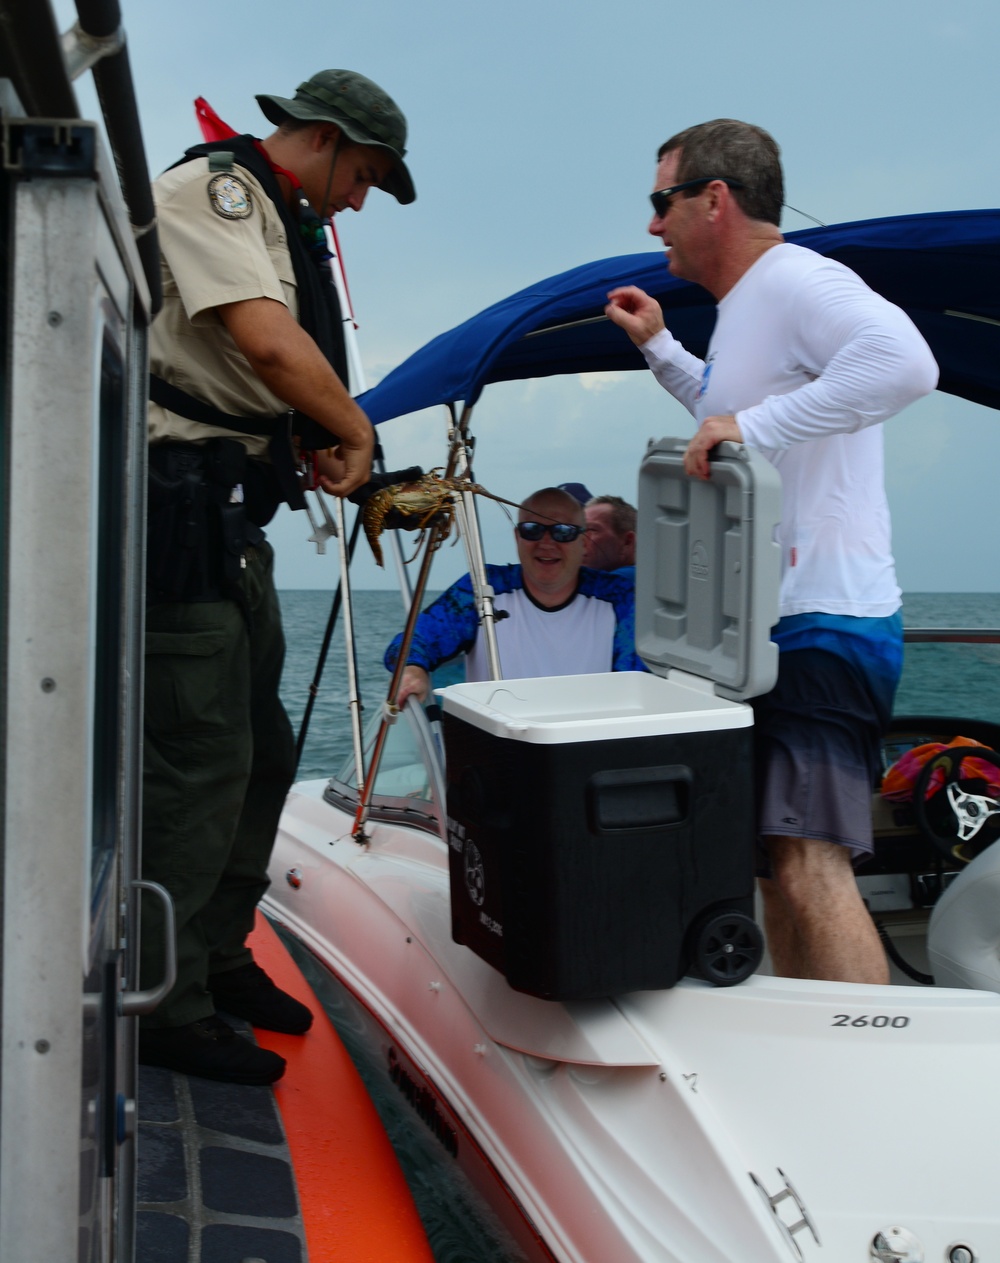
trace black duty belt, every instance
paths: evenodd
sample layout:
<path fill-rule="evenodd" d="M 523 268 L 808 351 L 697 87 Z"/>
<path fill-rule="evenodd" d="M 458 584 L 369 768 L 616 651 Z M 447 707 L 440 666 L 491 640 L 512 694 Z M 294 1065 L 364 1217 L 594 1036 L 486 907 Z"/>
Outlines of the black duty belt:
<path fill-rule="evenodd" d="M 198 423 L 252 436 L 269 438 L 268 451 L 280 492 L 279 500 L 283 500 L 293 509 L 305 509 L 305 501 L 297 470 L 296 456 L 292 441 L 292 412 L 285 412 L 271 418 L 250 418 L 234 416 L 200 400 L 151 372 L 149 378 L 149 394 L 151 401 L 175 414 Z M 264 517 L 251 510 L 250 518 L 264 525 L 274 514 L 276 503 Z"/>

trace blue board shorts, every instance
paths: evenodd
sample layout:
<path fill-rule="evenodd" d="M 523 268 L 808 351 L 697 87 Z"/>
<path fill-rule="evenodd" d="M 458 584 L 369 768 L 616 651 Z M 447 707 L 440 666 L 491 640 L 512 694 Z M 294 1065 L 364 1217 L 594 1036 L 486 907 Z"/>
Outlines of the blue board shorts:
<path fill-rule="evenodd" d="M 867 684 L 864 674 L 844 658 L 823 649 L 800 649 L 780 654 L 778 683 L 770 693 L 753 700 L 755 770 L 760 876 L 769 876 L 765 838 L 773 836 L 815 839 L 849 847 L 855 864 L 873 853 L 872 794 L 881 771 L 880 742 L 891 718 Z"/>

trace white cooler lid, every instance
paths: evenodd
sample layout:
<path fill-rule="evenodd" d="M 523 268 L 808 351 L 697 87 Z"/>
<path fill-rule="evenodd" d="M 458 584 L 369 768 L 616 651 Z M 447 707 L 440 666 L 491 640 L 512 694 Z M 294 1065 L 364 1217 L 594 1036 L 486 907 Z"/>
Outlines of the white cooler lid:
<path fill-rule="evenodd" d="M 752 711 L 748 706 L 717 697 L 708 683 L 689 676 L 667 680 L 638 671 L 489 681 L 453 685 L 437 690 L 445 711 L 496 737 L 537 744 L 563 744 L 747 728 L 752 725 Z"/>
<path fill-rule="evenodd" d="M 769 632 L 778 620 L 781 570 L 780 550 L 774 538 L 781 513 L 781 488 L 779 472 L 760 454 L 736 443 L 721 443 L 712 458 L 709 481 L 687 477 L 682 466 L 688 439 L 666 438 L 650 442 L 639 472 L 636 589 L 636 649 L 650 671 L 665 677 L 672 667 L 713 682 L 720 697 L 744 699 L 767 693 L 777 680 L 778 654 Z"/>

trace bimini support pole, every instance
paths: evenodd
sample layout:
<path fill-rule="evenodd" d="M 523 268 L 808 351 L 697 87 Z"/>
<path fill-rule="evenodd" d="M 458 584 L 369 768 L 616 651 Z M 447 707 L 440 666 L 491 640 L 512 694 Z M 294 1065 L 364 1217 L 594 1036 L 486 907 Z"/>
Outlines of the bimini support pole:
<path fill-rule="evenodd" d="M 395 723 L 400 714 L 397 699 L 414 632 L 416 620 L 420 611 L 430 572 L 433 555 L 448 536 L 448 528 L 446 524 L 430 523 L 420 568 L 410 603 L 399 652 L 383 709 L 383 714 L 377 734 L 365 785 L 359 792 L 359 801 L 352 830 L 354 840 L 364 846 L 369 840 L 365 832 L 374 785 L 391 724 Z M 469 464 L 467 452 L 469 408 L 464 408 L 461 422 L 456 421 L 453 405 L 449 405 L 449 449 L 445 478 L 469 477 Z M 456 513 L 465 518 L 464 507 L 460 499 L 455 505 Z"/>
<path fill-rule="evenodd" d="M 356 326 L 336 227 L 332 220 L 326 224 L 327 241 L 332 254 L 331 270 L 340 305 L 351 386 L 355 395 L 360 394 L 366 389 L 366 378 L 361 358 Z M 405 610 L 408 612 L 413 600 L 409 575 L 398 536 L 394 532 L 389 538 L 388 543 L 396 571 Z M 378 473 L 385 473 L 386 469 L 380 443 L 376 442 L 376 455 L 373 463 Z"/>
<path fill-rule="evenodd" d="M 455 507 L 459 530 L 465 543 L 474 598 L 485 645 L 490 679 L 498 680 L 503 678 L 496 635 L 495 592 L 488 580 L 476 507 L 473 493 L 463 492 Z"/>
<path fill-rule="evenodd" d="M 360 688 L 358 681 L 350 576 L 350 560 L 346 539 L 343 499 L 338 497 L 335 501 L 335 509 L 339 550 L 340 576 L 339 591 L 341 595 L 344 614 L 345 649 L 348 681 L 348 694 L 357 784 L 359 793 L 363 792 L 365 785 Z"/>
<path fill-rule="evenodd" d="M 488 579 L 475 494 L 470 491 L 461 493 L 461 500 L 456 506 L 459 529 L 466 551 L 476 608 L 484 640 L 491 679 L 503 679 L 496 634 L 495 593 Z M 472 474 L 469 456 L 475 445 L 469 426 L 472 408 L 466 405 L 457 424 L 453 421 L 450 437 L 455 458 L 457 476 L 471 480 Z"/>
<path fill-rule="evenodd" d="M 425 548 L 400 647 L 364 785 L 359 791 L 359 802 L 352 831 L 353 840 L 364 846 L 369 840 L 365 832 L 376 776 L 391 724 L 395 722 L 399 714 L 397 699 L 414 632 L 427 584 L 433 555 L 447 537 L 450 523 L 430 523 Z M 487 577 L 474 492 L 460 492 L 454 503 L 455 514 L 466 549 L 470 575 L 480 620 L 486 641 L 491 678 L 502 678 L 495 631 L 494 594 Z M 472 407 L 464 406 L 460 418 L 456 419 L 453 405 L 449 405 L 449 453 L 445 473 L 446 479 L 471 480 L 471 466 L 469 458 L 473 443 L 469 428 Z"/>

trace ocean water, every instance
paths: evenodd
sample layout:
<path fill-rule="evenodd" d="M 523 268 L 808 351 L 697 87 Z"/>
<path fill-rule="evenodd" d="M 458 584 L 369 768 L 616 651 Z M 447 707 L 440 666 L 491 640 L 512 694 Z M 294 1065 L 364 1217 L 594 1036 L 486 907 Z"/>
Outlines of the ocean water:
<path fill-rule="evenodd" d="M 351 754 L 352 746 L 343 620 L 339 618 L 316 695 L 299 766 L 299 780 L 331 776 Z M 331 593 L 315 591 L 284 591 L 279 594 L 287 646 L 281 693 L 296 735 L 300 732 L 303 715 L 316 675 L 316 668 L 333 599 Z M 396 592 L 358 590 L 353 592 L 356 655 L 364 721 L 377 712 L 386 695 L 391 677 L 382 664 L 384 651 L 394 635 L 402 630 L 405 618 L 401 598 Z M 428 593 L 425 604 L 437 595 Z"/>
<path fill-rule="evenodd" d="M 928 645 L 907 645 L 904 673 L 894 708 L 897 714 L 929 714 L 1000 721 L 1000 645 Z M 319 685 L 298 772 L 301 780 L 329 776 L 341 767 L 352 751 L 343 630 L 339 622 Z M 288 649 L 281 693 L 296 733 L 300 728 L 332 602 L 332 594 L 316 591 L 285 591 L 280 594 Z M 402 602 L 397 592 L 354 591 L 357 663 L 365 716 L 375 713 L 386 696 L 390 676 L 381 663 L 386 645 L 404 624 Z M 911 627 L 1000 628 L 1000 594 L 911 593 L 904 596 L 904 621 Z M 457 664 L 441 672 L 437 684 L 461 679 L 460 668 Z"/>

